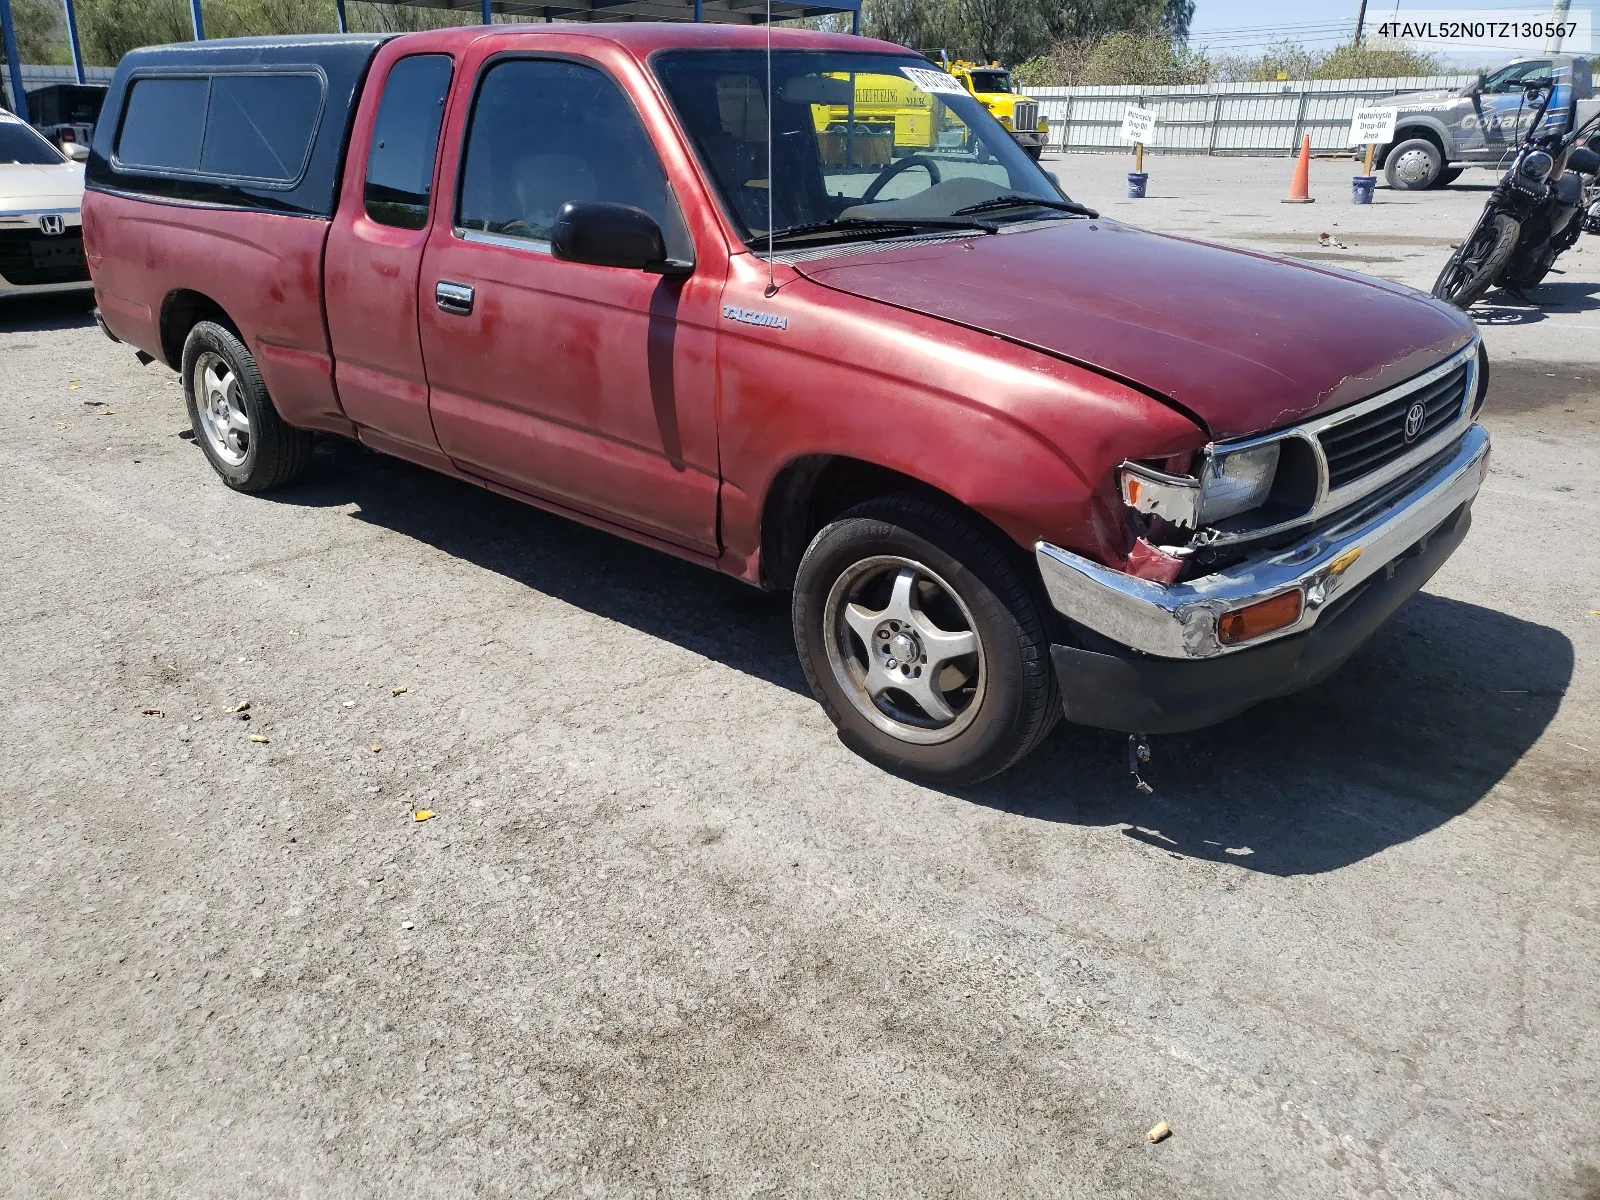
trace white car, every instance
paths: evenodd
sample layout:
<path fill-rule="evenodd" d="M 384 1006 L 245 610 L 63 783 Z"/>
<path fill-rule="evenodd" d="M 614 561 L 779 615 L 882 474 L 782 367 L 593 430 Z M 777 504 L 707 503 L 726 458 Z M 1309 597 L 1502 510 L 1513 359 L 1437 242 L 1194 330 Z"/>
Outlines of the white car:
<path fill-rule="evenodd" d="M 63 155 L 30 126 L 6 111 L 0 111 L 0 297 L 87 289 L 92 287 L 82 245 L 81 208 L 84 186 L 84 165 Z"/>

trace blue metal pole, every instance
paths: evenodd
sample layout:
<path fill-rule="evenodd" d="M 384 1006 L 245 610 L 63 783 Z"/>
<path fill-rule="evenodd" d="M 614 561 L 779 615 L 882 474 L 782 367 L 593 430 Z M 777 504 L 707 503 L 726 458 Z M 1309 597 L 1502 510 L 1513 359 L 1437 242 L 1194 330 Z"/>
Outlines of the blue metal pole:
<path fill-rule="evenodd" d="M 348 32 L 346 8 L 345 0 L 336 0 L 337 23 L 338 31 L 342 34 Z"/>
<path fill-rule="evenodd" d="M 482 0 L 481 7 L 481 24 L 486 25 L 492 24 L 491 0 Z"/>
<path fill-rule="evenodd" d="M 859 7 L 852 12 L 851 31 L 853 35 L 860 35 L 860 11 Z"/>
<path fill-rule="evenodd" d="M 76 20 L 74 0 L 64 0 L 65 17 L 76 81 L 80 85 L 85 84 L 85 79 L 77 24 Z"/>
<path fill-rule="evenodd" d="M 698 23 L 703 21 L 702 4 L 702 0 L 694 0 L 694 21 Z"/>
<path fill-rule="evenodd" d="M 30 120 L 26 94 L 23 85 L 16 39 L 14 21 L 10 0 L 0 0 L 0 29 L 3 33 L 3 42 L 8 68 L 13 108 L 16 115 L 25 122 Z"/>
<path fill-rule="evenodd" d="M 195 40 L 205 40 L 205 35 L 200 0 L 190 0 L 192 21 Z"/>

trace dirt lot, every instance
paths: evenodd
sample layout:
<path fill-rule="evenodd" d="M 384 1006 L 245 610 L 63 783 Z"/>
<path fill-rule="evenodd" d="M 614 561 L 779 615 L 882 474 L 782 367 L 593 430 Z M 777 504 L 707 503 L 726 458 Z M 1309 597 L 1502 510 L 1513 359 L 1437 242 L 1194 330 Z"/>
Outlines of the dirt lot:
<path fill-rule="evenodd" d="M 1128 786 L 1117 737 L 1066 728 L 1009 777 L 953 795 L 879 774 L 840 747 L 795 667 L 783 601 L 406 465 L 329 445 L 312 483 L 268 500 L 226 491 L 188 437 L 176 378 L 102 338 L 78 304 L 0 306 L 0 502 L 4 651 L 0 658 L 0 1192 L 9 1195 L 899 1195 L 1600 1197 L 1600 695 L 1600 419 L 1600 240 L 1589 239 L 1533 308 L 1486 307 L 1496 460 L 1466 545 L 1424 592 L 1329 685 L 1197 735 L 1158 739 L 1150 799 Z M 1119 217 L 1427 284 L 1483 199 L 1484 172 L 1449 190 L 1349 206 L 1350 163 L 1316 163 L 1311 206 L 1283 206 L 1287 161 L 1151 159 L 1151 199 L 1118 201 L 1125 159 L 1056 160 L 1070 191 Z"/>

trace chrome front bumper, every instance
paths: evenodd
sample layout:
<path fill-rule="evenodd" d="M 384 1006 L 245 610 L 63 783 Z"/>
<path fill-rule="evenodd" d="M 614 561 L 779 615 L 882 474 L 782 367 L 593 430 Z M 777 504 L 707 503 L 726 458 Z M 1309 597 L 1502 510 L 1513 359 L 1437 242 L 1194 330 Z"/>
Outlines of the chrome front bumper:
<path fill-rule="evenodd" d="M 1333 602 L 1383 570 L 1475 498 L 1487 470 L 1491 440 L 1483 426 L 1472 425 L 1451 449 L 1420 472 L 1404 491 L 1375 503 L 1360 504 L 1295 545 L 1268 553 L 1209 576 L 1170 586 L 1134 578 L 1044 541 L 1036 543 L 1036 557 L 1051 601 L 1062 614 L 1125 647 L 1155 657 L 1180 660 L 1206 659 L 1241 651 L 1307 631 Z M 1303 611 L 1294 625 L 1233 645 L 1221 644 L 1216 631 L 1222 614 L 1298 589 L 1304 593 Z"/>

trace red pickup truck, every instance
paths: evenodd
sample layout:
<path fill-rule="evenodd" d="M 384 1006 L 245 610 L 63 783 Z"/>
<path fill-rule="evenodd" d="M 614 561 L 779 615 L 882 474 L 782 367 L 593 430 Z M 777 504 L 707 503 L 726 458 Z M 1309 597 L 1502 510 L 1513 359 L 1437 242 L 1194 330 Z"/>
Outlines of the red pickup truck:
<path fill-rule="evenodd" d="M 1074 201 L 957 82 L 911 51 L 870 39 L 782 30 L 715 24 L 480 26 L 400 35 L 220 41 L 131 52 L 112 82 L 87 169 L 84 238 L 104 330 L 180 371 L 197 440 L 227 485 L 250 493 L 290 484 L 309 466 L 313 431 L 338 434 L 793 596 L 794 637 L 808 682 L 849 745 L 884 767 L 945 784 L 967 783 L 1008 768 L 1060 718 L 1136 734 L 1196 729 L 1325 678 L 1430 576 L 1465 536 L 1490 449 L 1476 416 L 1488 381 L 1482 344 L 1465 316 L 1415 291 L 1375 279 L 1123 226 Z M 911 148 L 838 119 L 862 94 L 892 96 L 939 132 Z"/>

